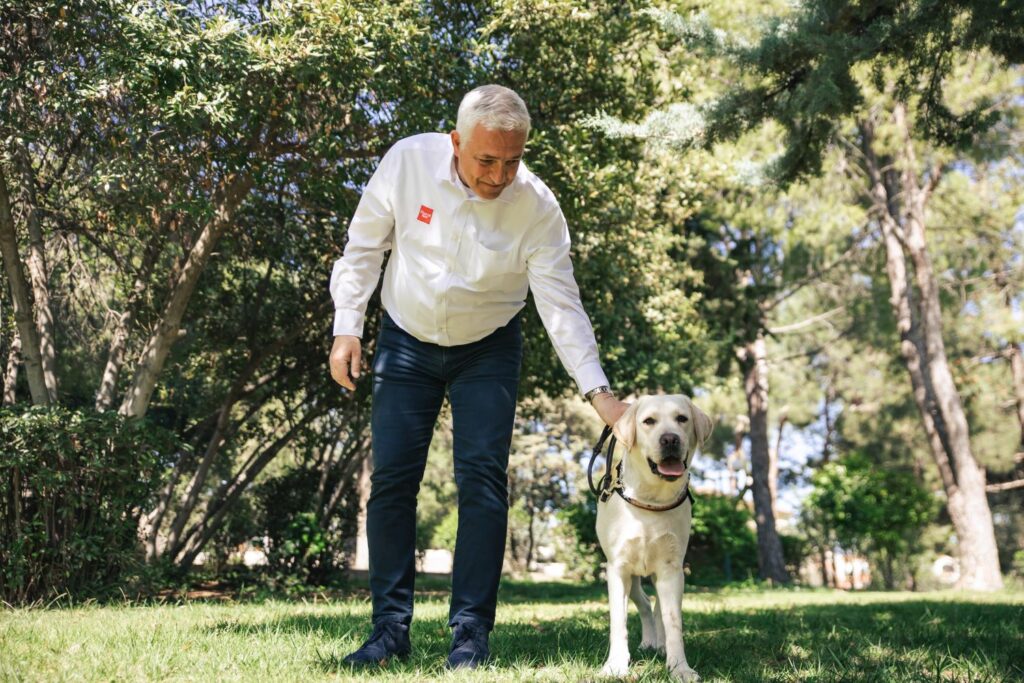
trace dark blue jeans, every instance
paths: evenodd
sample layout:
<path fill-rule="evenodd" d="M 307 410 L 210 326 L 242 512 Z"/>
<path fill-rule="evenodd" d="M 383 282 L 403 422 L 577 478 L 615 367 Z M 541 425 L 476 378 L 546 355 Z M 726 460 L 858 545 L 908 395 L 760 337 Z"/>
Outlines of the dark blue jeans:
<path fill-rule="evenodd" d="M 412 618 L 415 569 L 416 501 L 436 420 L 447 390 L 453 416 L 455 480 L 458 488 L 458 528 L 454 558 L 449 625 L 471 620 L 492 629 L 505 547 L 508 514 L 507 469 L 522 355 L 519 317 L 481 340 L 448 348 L 420 341 L 398 327 L 385 313 L 373 362 L 372 437 L 373 469 L 367 515 L 370 584 L 373 600 L 373 622 L 398 621 L 409 624 Z"/>

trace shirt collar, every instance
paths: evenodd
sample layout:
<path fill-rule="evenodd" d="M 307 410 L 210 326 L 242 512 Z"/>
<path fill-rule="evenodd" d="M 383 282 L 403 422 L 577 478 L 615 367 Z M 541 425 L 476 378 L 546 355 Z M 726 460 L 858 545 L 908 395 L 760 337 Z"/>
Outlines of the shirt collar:
<path fill-rule="evenodd" d="M 440 181 L 450 183 L 467 197 L 467 189 L 459 177 L 456 169 L 454 153 L 449 149 L 443 154 L 434 176 Z M 521 190 L 522 180 L 521 175 L 525 165 L 520 161 L 520 166 L 512 184 L 504 189 L 496 199 L 489 201 L 495 201 L 510 204 L 516 200 Z"/>

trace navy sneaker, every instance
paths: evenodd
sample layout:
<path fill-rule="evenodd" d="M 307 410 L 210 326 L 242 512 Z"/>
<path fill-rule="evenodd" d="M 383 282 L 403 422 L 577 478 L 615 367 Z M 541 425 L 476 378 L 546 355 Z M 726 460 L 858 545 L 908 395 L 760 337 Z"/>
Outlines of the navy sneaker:
<path fill-rule="evenodd" d="M 451 648 L 447 661 L 447 665 L 449 669 L 470 668 L 476 668 L 486 661 L 490 656 L 488 644 L 489 629 L 478 622 L 467 621 L 457 623 L 454 628 Z"/>
<path fill-rule="evenodd" d="M 409 634 L 409 626 L 395 621 L 385 621 L 375 625 L 372 635 L 358 650 L 344 658 L 344 663 L 355 666 L 386 666 L 392 657 L 403 659 L 409 656 L 411 649 Z"/>

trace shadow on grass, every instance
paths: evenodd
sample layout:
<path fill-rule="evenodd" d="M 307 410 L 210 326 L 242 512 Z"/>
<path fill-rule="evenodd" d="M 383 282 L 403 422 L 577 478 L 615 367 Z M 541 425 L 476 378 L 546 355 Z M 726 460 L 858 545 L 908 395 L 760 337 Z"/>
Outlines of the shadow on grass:
<path fill-rule="evenodd" d="M 518 604 L 534 602 L 553 603 L 558 604 L 594 601 L 607 602 L 606 586 L 602 583 L 531 582 L 525 581 L 503 580 L 500 587 L 499 596 L 499 604 Z"/>
<path fill-rule="evenodd" d="M 705 680 L 756 681 L 907 681 L 930 680 L 979 681 L 1024 680 L 1024 611 L 1017 605 L 927 599 L 891 602 L 815 604 L 786 607 L 758 605 L 756 594 L 748 607 L 702 605 L 707 611 L 688 611 L 684 600 L 685 641 L 688 660 Z M 568 666 L 598 671 L 608 651 L 607 609 L 591 602 L 605 599 L 601 587 L 560 584 L 521 584 L 509 582 L 502 587 L 502 604 L 581 602 L 580 609 L 568 616 L 560 609 L 557 617 L 544 618 L 542 605 L 526 620 L 499 624 L 490 638 L 494 669 L 530 669 Z M 341 660 L 369 634 L 368 610 L 359 614 L 326 614 L 312 611 L 253 624 L 221 623 L 211 629 L 251 633 L 298 633 L 321 639 L 313 667 L 330 674 L 348 670 Z M 450 634 L 445 618 L 416 618 L 412 627 L 413 657 L 388 668 L 391 675 L 416 677 L 442 675 Z M 643 680 L 668 680 L 662 657 L 637 650 L 640 637 L 639 619 L 631 607 L 629 620 L 630 646 L 636 666 L 644 668 Z"/>

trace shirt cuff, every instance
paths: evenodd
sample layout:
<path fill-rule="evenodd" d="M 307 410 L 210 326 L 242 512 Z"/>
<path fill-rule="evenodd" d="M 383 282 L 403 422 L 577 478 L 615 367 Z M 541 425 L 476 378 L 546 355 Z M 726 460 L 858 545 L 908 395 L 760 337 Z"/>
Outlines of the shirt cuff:
<path fill-rule="evenodd" d="M 575 373 L 577 382 L 582 395 L 595 388 L 610 384 L 599 363 L 595 361 L 583 365 L 577 368 Z"/>
<path fill-rule="evenodd" d="M 335 312 L 333 328 L 334 336 L 345 335 L 360 337 L 363 335 L 364 317 L 360 312 L 352 309 L 338 308 Z"/>

